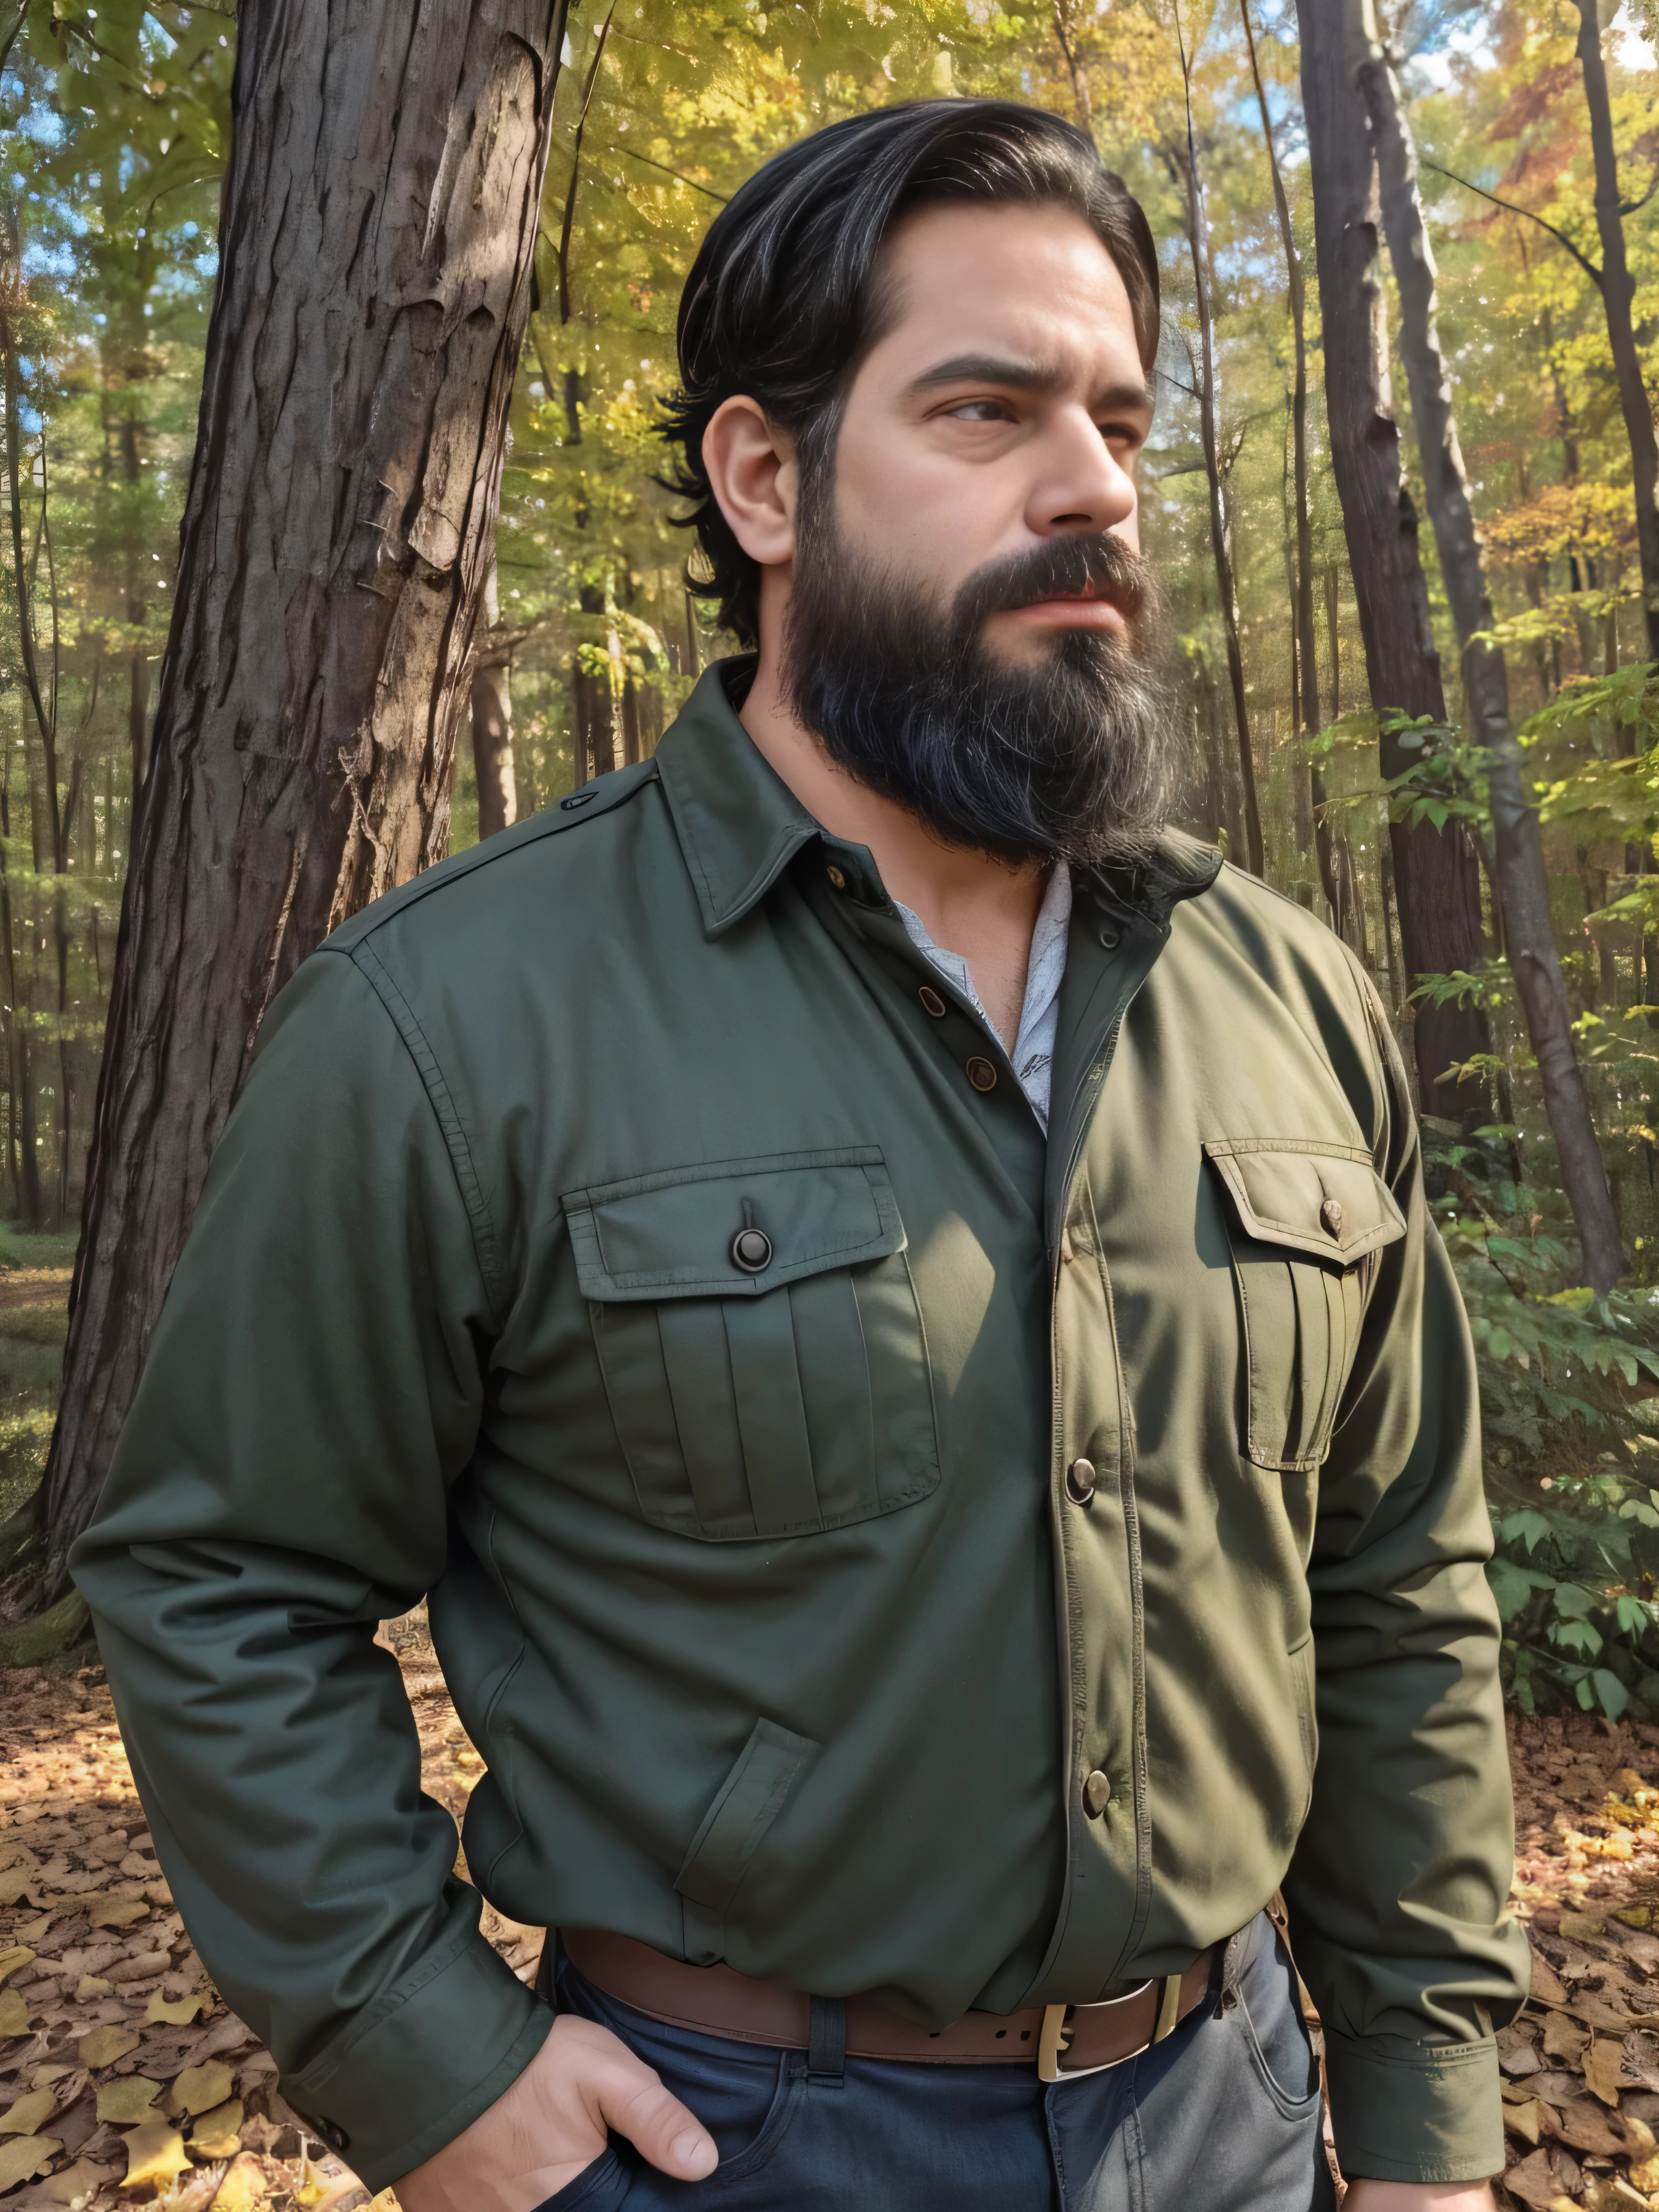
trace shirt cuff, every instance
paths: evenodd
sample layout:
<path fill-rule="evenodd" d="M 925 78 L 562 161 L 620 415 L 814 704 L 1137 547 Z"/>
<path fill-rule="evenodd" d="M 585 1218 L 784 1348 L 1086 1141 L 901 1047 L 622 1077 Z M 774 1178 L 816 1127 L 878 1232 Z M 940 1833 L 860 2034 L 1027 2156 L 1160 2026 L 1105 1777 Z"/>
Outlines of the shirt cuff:
<path fill-rule="evenodd" d="M 533 1996 L 473 1925 L 426 1955 L 414 1972 L 374 2005 L 311 2064 L 281 2079 L 282 2094 L 294 2111 L 345 2161 L 372 2192 L 377 2192 L 443 2148 L 494 2103 L 528 2065 L 553 2026 L 554 2010 Z"/>
<path fill-rule="evenodd" d="M 1502 2172 L 1504 2161 L 1502 2110 L 1496 2042 L 1490 2037 L 1468 2044 L 1428 2044 L 1392 2035 L 1351 2040 L 1326 2030 L 1325 2048 L 1334 2136 L 1339 2164 L 1345 2177 L 1420 2183 L 1475 2182 Z"/>

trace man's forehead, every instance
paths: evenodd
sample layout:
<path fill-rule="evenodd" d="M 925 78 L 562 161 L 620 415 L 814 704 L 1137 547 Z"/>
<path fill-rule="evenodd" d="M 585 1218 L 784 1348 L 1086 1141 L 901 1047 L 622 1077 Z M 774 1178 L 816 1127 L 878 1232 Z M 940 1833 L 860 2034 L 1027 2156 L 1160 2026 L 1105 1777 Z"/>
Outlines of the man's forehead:
<path fill-rule="evenodd" d="M 921 374 L 938 384 L 946 363 L 995 362 L 1020 373 L 990 380 L 1039 390 L 1073 380 L 1086 357 L 1091 380 L 1111 384 L 1114 404 L 1149 404 L 1127 287 L 1107 247 L 1080 213 L 1064 206 L 948 202 L 923 207 L 901 220 L 884 249 L 881 288 L 885 295 L 882 346 L 896 341 L 905 353 L 928 356 Z"/>

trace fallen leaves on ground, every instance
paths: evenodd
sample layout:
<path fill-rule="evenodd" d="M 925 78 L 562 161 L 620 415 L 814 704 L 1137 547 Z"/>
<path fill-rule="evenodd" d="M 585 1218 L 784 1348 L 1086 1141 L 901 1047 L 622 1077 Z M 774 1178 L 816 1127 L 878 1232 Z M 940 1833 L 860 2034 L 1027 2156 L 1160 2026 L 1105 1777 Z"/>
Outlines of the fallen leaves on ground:
<path fill-rule="evenodd" d="M 340 2160 L 312 2138 L 280 2096 L 275 2063 L 220 1998 L 187 1937 L 153 1852 L 100 1668 L 69 1674 L 46 1668 L 0 1674 L 0 2212 L 106 2212 L 143 2205 L 148 2212 L 398 2212 L 392 2191 L 372 2197 Z M 483 1765 L 455 1718 L 430 1648 L 422 1610 L 383 1629 L 380 1641 L 398 1656 L 421 1731 L 425 1786 L 459 1820 Z M 483 1929 L 518 1973 L 532 1978 L 544 1933 L 506 1921 L 486 1906 Z"/>
<path fill-rule="evenodd" d="M 1509 2160 L 1503 2184 L 1510 2203 L 1536 2212 L 1583 2207 L 1590 2212 L 1629 2212 L 1632 2207 L 1659 2208 L 1659 1729 L 1644 1724 L 1616 1728 L 1598 1718 L 1512 1717 L 1510 1737 L 1516 1805 L 1517 1858 L 1514 1904 L 1533 1943 L 1532 1996 L 1520 2019 L 1498 2036 Z"/>

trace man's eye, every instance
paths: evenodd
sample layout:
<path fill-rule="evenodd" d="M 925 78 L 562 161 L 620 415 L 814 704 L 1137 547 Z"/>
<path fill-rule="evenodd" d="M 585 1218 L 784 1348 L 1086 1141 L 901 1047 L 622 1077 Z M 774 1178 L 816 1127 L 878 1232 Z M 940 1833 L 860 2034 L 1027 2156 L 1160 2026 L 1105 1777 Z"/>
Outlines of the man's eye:
<path fill-rule="evenodd" d="M 1009 410 L 1005 403 L 993 399 L 975 399 L 962 403 L 948 410 L 957 419 L 979 422 L 1009 420 Z"/>

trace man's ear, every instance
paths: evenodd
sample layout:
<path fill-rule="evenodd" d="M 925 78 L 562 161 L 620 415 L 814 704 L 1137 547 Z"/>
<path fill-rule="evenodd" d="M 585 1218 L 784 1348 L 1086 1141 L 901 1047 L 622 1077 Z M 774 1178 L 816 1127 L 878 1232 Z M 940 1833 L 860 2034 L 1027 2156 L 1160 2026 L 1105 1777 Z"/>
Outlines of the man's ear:
<path fill-rule="evenodd" d="M 781 567 L 792 561 L 794 550 L 798 473 L 793 442 L 751 398 L 738 395 L 724 402 L 703 433 L 702 462 L 716 501 L 744 552 L 763 567 Z"/>

